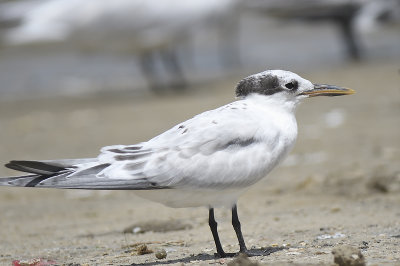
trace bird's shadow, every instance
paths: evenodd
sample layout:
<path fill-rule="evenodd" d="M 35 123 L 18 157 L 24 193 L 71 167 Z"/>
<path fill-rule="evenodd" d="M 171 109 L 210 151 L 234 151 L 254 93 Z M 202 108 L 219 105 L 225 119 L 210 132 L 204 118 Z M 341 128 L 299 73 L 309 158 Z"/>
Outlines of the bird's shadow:
<path fill-rule="evenodd" d="M 137 263 L 139 264 L 134 263 L 124 266 L 137 266 L 158 265 L 164 265 L 176 263 L 189 263 L 193 261 L 205 261 L 218 259 L 218 257 L 214 255 L 208 254 L 206 254 L 202 253 L 204 254 L 193 255 L 195 256 L 190 256 L 178 259 L 169 260 L 161 261 L 157 261 L 142 263 Z M 255 253 L 260 254 L 256 256 L 267 256 L 273 253 L 287 248 L 285 247 L 266 247 L 268 248 L 260 249 L 254 249 L 248 250 L 252 253 Z"/>

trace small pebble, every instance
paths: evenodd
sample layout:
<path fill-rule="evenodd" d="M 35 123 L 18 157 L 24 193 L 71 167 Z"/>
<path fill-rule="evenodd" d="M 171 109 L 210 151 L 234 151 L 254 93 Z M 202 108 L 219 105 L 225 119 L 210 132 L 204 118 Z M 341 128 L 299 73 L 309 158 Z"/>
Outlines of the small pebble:
<path fill-rule="evenodd" d="M 285 254 L 290 255 L 299 255 L 302 253 L 298 252 L 292 251 L 294 252 L 288 252 Z"/>
<path fill-rule="evenodd" d="M 135 234 L 141 233 L 142 231 L 141 227 L 135 227 L 132 229 L 132 233 Z"/>
<path fill-rule="evenodd" d="M 306 247 L 307 243 L 303 241 L 299 243 L 300 245 L 304 247 L 305 245 Z"/>
<path fill-rule="evenodd" d="M 358 248 L 347 245 L 346 245 L 335 247 L 332 251 L 333 256 L 334 254 L 334 262 L 340 266 L 365 266 L 366 264 L 364 256 Z"/>
<path fill-rule="evenodd" d="M 338 232 L 334 234 L 326 234 L 318 236 L 317 237 L 318 240 L 333 239 L 342 238 L 346 237 L 346 235 L 339 232 Z"/>
<path fill-rule="evenodd" d="M 167 257 L 167 253 L 165 249 L 160 249 L 162 250 L 158 250 L 155 254 L 155 255 L 157 259 L 165 259 Z"/>
<path fill-rule="evenodd" d="M 137 254 L 140 255 L 149 254 L 154 252 L 146 246 L 148 245 L 143 244 L 139 246 L 138 246 L 137 250 Z"/>

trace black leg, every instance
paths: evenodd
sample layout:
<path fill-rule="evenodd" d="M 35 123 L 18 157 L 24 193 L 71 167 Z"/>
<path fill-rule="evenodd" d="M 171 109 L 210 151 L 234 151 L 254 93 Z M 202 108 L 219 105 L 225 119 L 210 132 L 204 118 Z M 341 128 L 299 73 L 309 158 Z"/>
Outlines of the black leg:
<path fill-rule="evenodd" d="M 241 225 L 238 217 L 237 210 L 237 205 L 235 204 L 232 209 L 232 224 L 237 236 L 240 248 L 240 252 L 245 253 L 247 253 L 248 250 L 247 250 L 243 236 L 241 230 Z"/>
<path fill-rule="evenodd" d="M 214 239 L 218 255 L 221 257 L 226 257 L 226 254 L 223 249 L 220 241 L 217 229 L 217 222 L 215 221 L 214 214 L 214 210 L 215 209 L 211 208 L 209 210 L 209 225 Z"/>
<path fill-rule="evenodd" d="M 243 253 L 250 257 L 251 256 L 263 256 L 268 255 L 268 250 L 256 249 L 248 250 L 245 244 L 245 243 L 241 230 L 241 225 L 238 217 L 237 210 L 237 205 L 235 204 L 232 209 L 232 224 L 237 236 L 240 248 L 240 253 Z"/>
<path fill-rule="evenodd" d="M 241 230 L 241 225 L 238 216 L 237 211 L 237 207 L 235 204 L 232 209 L 232 224 L 237 236 L 240 248 L 240 253 L 244 253 L 248 256 L 263 256 L 268 255 L 269 250 L 248 250 L 245 244 Z M 217 223 L 214 216 L 214 209 L 210 207 L 209 212 L 209 224 L 215 243 L 217 251 L 217 255 L 222 258 L 227 257 L 234 257 L 238 253 L 225 253 L 222 247 L 219 237 L 217 229 Z"/>

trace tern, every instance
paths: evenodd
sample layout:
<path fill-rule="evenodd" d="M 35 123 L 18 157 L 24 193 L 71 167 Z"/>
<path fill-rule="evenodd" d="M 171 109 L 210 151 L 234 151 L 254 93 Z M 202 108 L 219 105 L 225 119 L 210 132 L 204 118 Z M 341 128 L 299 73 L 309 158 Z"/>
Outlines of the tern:
<path fill-rule="evenodd" d="M 247 249 L 241 230 L 237 209 L 237 199 L 244 191 L 267 175 L 288 153 L 293 146 L 297 137 L 297 124 L 295 116 L 295 108 L 303 99 L 318 96 L 336 96 L 353 94 L 355 90 L 326 84 L 314 84 L 292 72 L 281 70 L 269 70 L 247 77 L 240 81 L 236 87 L 237 100 L 216 109 L 202 113 L 182 123 L 147 141 L 133 145 L 117 145 L 104 147 L 97 158 L 35 161 L 13 160 L 4 166 L 29 174 L 23 176 L 0 178 L 0 185 L 5 186 L 75 189 L 120 190 L 134 190 L 140 196 L 163 204 L 170 207 L 197 207 L 204 206 L 209 209 L 209 224 L 216 246 L 217 256 L 222 257 L 233 256 L 235 253 L 225 253 L 219 238 L 214 213 L 214 207 L 229 207 L 232 212 L 232 224 L 238 239 L 240 252 L 251 256 L 260 254 Z"/>

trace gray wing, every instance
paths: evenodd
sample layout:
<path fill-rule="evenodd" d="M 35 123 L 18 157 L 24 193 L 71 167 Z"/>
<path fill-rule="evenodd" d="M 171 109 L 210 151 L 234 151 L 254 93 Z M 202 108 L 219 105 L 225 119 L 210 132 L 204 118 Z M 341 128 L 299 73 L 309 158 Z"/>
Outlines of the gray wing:
<path fill-rule="evenodd" d="M 161 187 L 180 188 L 234 188 L 249 185 L 255 182 L 265 175 L 273 163 L 269 163 L 275 148 L 277 130 L 271 130 L 271 134 L 259 131 L 260 123 L 256 119 L 239 107 L 239 103 L 204 113 L 178 125 L 158 136 L 144 143 L 138 152 L 132 152 L 138 146 L 110 146 L 103 149 L 99 159 L 103 163 L 110 163 L 110 167 L 106 168 L 97 176 L 110 179 L 121 178 L 128 180 L 145 179 L 151 183 Z M 271 144 L 264 139 L 271 139 Z"/>

